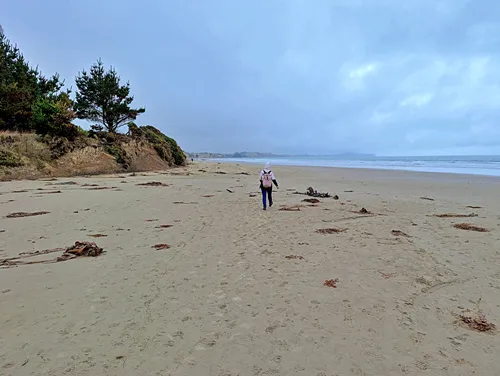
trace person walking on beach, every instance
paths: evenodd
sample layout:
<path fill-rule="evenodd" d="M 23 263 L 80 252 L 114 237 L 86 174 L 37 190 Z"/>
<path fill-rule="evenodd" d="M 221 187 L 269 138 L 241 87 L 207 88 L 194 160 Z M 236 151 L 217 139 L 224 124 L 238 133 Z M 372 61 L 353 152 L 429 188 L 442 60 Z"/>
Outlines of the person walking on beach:
<path fill-rule="evenodd" d="M 277 189 L 279 189 L 278 183 L 273 173 L 270 169 L 270 163 L 266 163 L 265 167 L 260 173 L 260 187 L 262 192 L 262 196 L 263 210 L 267 209 L 266 197 L 269 202 L 269 207 L 272 207 L 273 203 L 272 194 L 272 188 L 273 182 Z"/>

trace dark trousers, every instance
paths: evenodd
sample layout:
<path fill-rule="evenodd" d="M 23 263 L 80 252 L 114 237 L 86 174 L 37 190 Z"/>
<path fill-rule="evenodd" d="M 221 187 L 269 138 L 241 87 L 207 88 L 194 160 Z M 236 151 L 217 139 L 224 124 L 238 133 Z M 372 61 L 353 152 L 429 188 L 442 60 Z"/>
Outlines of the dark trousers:
<path fill-rule="evenodd" d="M 263 187 L 261 188 L 262 192 L 262 199 L 263 207 L 265 210 L 267 206 L 266 203 L 266 195 L 269 202 L 269 206 L 270 208 L 273 204 L 272 195 L 272 187 L 268 188 Z"/>

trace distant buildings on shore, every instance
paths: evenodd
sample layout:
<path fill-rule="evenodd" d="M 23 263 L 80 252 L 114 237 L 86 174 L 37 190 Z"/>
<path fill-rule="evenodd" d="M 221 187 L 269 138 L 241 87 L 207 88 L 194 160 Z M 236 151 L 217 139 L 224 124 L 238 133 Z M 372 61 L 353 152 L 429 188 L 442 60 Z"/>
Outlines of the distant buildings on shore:
<path fill-rule="evenodd" d="M 223 153 L 217 153 L 201 152 L 197 153 L 195 152 L 187 153 L 189 158 L 200 159 L 210 159 L 233 158 L 268 158 L 277 157 L 279 156 L 268 153 L 250 152 L 238 152 L 229 154 Z"/>

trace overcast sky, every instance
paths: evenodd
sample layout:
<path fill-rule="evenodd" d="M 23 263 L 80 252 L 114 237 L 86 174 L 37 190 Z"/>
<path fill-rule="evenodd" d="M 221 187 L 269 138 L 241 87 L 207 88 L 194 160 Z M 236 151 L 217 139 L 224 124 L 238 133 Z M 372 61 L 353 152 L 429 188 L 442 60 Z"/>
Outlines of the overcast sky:
<path fill-rule="evenodd" d="M 267 151 L 279 153 L 303 153 L 371 152 L 382 155 L 461 154 L 500 154 L 500 0 L 144 0 L 140 1 L 118 0 L 5 0 L 0 2 L 0 21 L 8 37 L 19 45 L 27 58 L 47 74 L 59 72 L 69 86 L 74 85 L 74 76 L 101 57 L 106 65 L 113 65 L 125 80 L 130 80 L 136 106 L 146 106 L 146 113 L 137 119 L 140 125 L 153 124 L 175 139 L 188 151 Z"/>

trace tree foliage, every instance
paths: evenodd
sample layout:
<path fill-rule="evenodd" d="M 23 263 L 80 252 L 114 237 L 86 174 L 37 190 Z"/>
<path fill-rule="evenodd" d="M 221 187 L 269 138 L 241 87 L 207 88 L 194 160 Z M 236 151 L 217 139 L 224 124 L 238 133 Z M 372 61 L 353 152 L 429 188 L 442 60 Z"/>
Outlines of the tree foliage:
<path fill-rule="evenodd" d="M 145 112 L 144 108 L 134 109 L 130 107 L 133 101 L 134 97 L 130 95 L 130 86 L 128 82 L 124 85 L 120 85 L 120 78 L 115 70 L 111 67 L 107 72 L 101 60 L 98 60 L 96 64 L 92 65 L 89 72 L 84 71 L 79 74 L 76 79 L 77 92 L 74 107 L 78 118 L 88 120 L 99 123 L 109 132 L 116 133 L 119 128 L 131 121 L 136 119 L 138 115 Z"/>
<path fill-rule="evenodd" d="M 45 120 L 41 117 L 34 114 L 44 114 L 47 103 L 55 103 L 59 97 L 63 82 L 61 82 L 57 74 L 49 78 L 42 75 L 38 68 L 31 68 L 16 45 L 11 44 L 4 34 L 0 32 L 0 130 L 30 131 L 40 127 L 39 120 Z"/>

